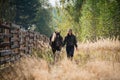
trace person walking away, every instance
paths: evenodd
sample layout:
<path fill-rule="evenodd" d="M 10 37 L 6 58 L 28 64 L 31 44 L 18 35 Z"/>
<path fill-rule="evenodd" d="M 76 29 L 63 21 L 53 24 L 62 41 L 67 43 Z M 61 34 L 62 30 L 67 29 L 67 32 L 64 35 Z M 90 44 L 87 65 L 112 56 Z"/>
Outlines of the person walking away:
<path fill-rule="evenodd" d="M 74 50 L 75 46 L 77 51 L 77 43 L 76 36 L 72 33 L 72 29 L 69 29 L 68 33 L 64 40 L 63 46 L 66 45 L 66 47 L 67 57 L 72 60 L 74 55 Z"/>

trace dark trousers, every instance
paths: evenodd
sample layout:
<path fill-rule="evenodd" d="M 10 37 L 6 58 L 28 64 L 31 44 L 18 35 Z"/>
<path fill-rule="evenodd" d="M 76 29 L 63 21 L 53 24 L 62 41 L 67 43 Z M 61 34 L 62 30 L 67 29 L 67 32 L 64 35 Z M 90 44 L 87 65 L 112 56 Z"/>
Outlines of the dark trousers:
<path fill-rule="evenodd" d="M 69 58 L 73 58 L 74 54 L 74 46 L 67 46 L 66 49 L 68 59 Z"/>

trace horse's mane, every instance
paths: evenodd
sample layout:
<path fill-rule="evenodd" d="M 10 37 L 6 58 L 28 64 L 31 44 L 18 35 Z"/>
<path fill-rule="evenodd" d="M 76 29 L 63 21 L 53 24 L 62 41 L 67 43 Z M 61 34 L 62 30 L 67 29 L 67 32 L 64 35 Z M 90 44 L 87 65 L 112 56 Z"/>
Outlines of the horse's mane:
<path fill-rule="evenodd" d="M 52 36 L 51 41 L 54 42 L 56 37 L 56 33 L 54 32 Z"/>

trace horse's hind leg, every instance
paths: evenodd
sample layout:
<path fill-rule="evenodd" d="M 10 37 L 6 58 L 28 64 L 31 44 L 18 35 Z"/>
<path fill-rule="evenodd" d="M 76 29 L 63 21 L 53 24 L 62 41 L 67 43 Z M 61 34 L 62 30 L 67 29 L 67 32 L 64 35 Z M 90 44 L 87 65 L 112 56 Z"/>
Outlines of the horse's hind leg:
<path fill-rule="evenodd" d="M 55 63 L 56 58 L 56 54 L 54 53 L 53 52 L 53 57 Z"/>
<path fill-rule="evenodd" d="M 56 55 L 56 50 L 54 49 L 52 49 L 53 54 L 53 58 L 55 62 L 55 55 L 56 57 L 55 53 Z"/>
<path fill-rule="evenodd" d="M 60 60 L 60 51 L 56 51 L 55 56 L 55 62 L 61 61 Z"/>

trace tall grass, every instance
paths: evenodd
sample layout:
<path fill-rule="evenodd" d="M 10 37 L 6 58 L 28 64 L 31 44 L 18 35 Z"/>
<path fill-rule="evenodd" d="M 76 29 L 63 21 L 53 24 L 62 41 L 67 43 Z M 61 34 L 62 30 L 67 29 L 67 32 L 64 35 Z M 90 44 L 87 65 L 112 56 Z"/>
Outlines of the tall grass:
<path fill-rule="evenodd" d="M 120 41 L 117 39 L 111 39 L 107 38 L 109 39 L 102 39 L 95 41 L 97 42 L 92 42 L 88 41 L 85 43 L 79 43 L 79 51 L 76 51 L 77 54 L 76 54 L 75 58 L 78 60 L 79 59 L 84 62 L 87 60 L 89 61 L 92 60 L 96 60 L 109 61 L 116 62 L 120 62 Z"/>
<path fill-rule="evenodd" d="M 40 58 L 40 54 L 39 52 L 35 53 L 35 54 L 39 55 L 39 57 L 31 56 L 26 56 L 23 58 L 22 58 L 20 62 L 18 62 L 10 67 L 9 69 L 4 71 L 5 72 L 1 72 L 0 80 L 120 80 L 120 75 L 119 77 L 120 71 L 120 44 L 119 40 L 115 39 L 102 39 L 95 42 L 93 42 L 79 43 L 79 50 L 77 51 L 75 51 L 75 56 L 73 61 L 68 60 L 65 56 L 61 61 L 60 61 L 54 64 L 51 64 L 51 61 L 48 60 L 51 60 L 46 58 L 51 58 L 51 56 L 47 54 L 51 54 L 52 53 L 48 51 L 47 53 L 42 53 L 42 57 Z M 65 52 L 61 54 L 65 55 Z M 113 64 L 114 62 L 114 66 Z"/>

